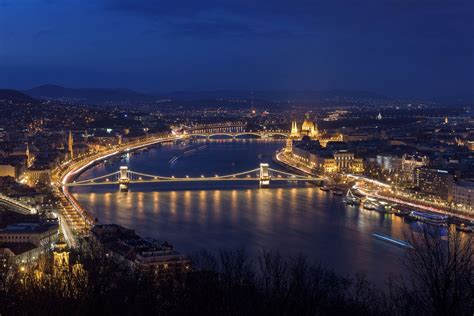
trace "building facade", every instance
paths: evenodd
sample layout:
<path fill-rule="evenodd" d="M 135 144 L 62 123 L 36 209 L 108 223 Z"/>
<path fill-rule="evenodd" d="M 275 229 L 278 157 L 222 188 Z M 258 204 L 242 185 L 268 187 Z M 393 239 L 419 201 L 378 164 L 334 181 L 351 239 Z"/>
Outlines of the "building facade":
<path fill-rule="evenodd" d="M 436 169 L 424 167 L 416 168 L 415 172 L 416 186 L 424 193 L 441 199 L 448 202 L 453 202 L 453 193 L 456 177 L 455 173 L 449 170 L 441 169 Z"/>
<path fill-rule="evenodd" d="M 58 223 L 19 223 L 17 224 L 10 225 L 0 230 L 0 243 L 30 243 L 37 247 L 47 247 L 53 243 L 56 239 L 58 231 Z"/>
<path fill-rule="evenodd" d="M 474 180 L 459 180 L 454 186 L 454 202 L 457 206 L 466 209 L 469 213 L 474 211 Z"/>

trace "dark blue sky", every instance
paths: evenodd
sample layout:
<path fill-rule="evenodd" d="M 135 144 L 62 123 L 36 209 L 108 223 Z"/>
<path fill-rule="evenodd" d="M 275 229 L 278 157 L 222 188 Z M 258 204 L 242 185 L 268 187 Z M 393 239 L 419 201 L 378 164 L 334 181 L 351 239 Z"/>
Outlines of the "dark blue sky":
<path fill-rule="evenodd" d="M 474 1 L 438 0 L 369 0 L 363 1 L 319 0 L 168 0 L 0 0 L 0 87 L 26 88 L 45 83 L 51 83 L 74 87 L 126 87 L 146 91 L 241 89 L 363 89 L 394 95 L 450 95 L 462 93 L 472 93 L 474 85 Z"/>

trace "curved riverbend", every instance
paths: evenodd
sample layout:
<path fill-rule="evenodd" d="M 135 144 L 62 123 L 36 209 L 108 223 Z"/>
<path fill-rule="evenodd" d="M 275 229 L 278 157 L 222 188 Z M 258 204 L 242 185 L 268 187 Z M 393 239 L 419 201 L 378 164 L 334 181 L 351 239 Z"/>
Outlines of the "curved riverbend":
<path fill-rule="evenodd" d="M 135 229 L 139 234 L 169 241 L 179 250 L 187 253 L 203 249 L 212 250 L 244 246 L 253 254 L 258 253 L 262 248 L 278 250 L 283 254 L 303 253 L 313 260 L 320 261 L 342 273 L 366 272 L 376 283 L 382 283 L 390 273 L 401 274 L 400 259 L 407 250 L 390 244 L 373 237 L 372 233 L 380 233 L 398 239 L 405 239 L 403 234 L 418 224 L 407 224 L 399 217 L 344 205 L 340 198 L 322 191 L 309 184 L 299 185 L 290 184 L 274 185 L 269 189 L 259 189 L 258 185 L 237 183 L 202 184 L 175 184 L 132 185 L 127 193 L 118 192 L 118 187 L 72 187 L 71 192 L 75 199 L 95 217 L 104 223 L 116 223 Z M 181 157 L 175 164 L 169 164 L 171 158 L 187 150 L 193 144 L 152 147 L 134 154 L 92 166 L 79 176 L 77 180 L 90 178 L 115 171 L 120 165 L 127 164 L 130 169 L 153 174 L 182 176 L 219 173 L 225 174 L 252 169 L 260 162 L 270 162 L 275 152 L 285 145 L 280 141 L 209 141 L 206 148 Z"/>
<path fill-rule="evenodd" d="M 122 145 L 122 146 L 89 156 L 77 161 L 73 161 L 67 166 L 68 170 L 63 174 L 61 175 L 57 184 L 59 186 L 60 190 L 66 199 L 75 210 L 83 219 L 87 225 L 93 225 L 94 220 L 90 213 L 83 209 L 76 200 L 70 193 L 68 189 L 65 185 L 76 178 L 80 173 L 110 157 L 113 157 L 121 154 L 125 152 L 132 152 L 139 149 L 171 141 L 175 141 L 178 137 L 172 136 L 163 137 L 161 136 L 149 138 L 129 144 Z"/>

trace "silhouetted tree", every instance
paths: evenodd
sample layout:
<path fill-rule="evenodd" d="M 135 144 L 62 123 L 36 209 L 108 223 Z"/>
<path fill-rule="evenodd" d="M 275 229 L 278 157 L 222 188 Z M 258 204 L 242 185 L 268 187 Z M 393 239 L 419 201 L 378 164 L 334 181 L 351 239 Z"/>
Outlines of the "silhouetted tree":
<path fill-rule="evenodd" d="M 442 228 L 425 227 L 421 234 L 412 233 L 408 238 L 413 247 L 407 253 L 404 263 L 408 276 L 390 282 L 389 290 L 389 299 L 391 303 L 391 312 L 400 315 L 471 315 L 474 311 L 474 258 L 472 236 L 467 234 L 458 232 L 454 229 L 448 229 L 447 235 L 443 236 Z"/>

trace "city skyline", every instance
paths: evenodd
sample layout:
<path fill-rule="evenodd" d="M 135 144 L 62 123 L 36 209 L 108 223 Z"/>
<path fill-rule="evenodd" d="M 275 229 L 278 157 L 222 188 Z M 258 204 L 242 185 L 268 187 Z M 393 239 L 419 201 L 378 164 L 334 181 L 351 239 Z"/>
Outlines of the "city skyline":
<path fill-rule="evenodd" d="M 474 0 L 201 0 L 0 0 L 0 315 L 367 315 L 473 315 L 474 306 Z"/>

